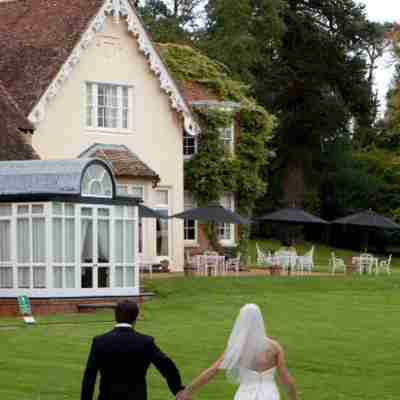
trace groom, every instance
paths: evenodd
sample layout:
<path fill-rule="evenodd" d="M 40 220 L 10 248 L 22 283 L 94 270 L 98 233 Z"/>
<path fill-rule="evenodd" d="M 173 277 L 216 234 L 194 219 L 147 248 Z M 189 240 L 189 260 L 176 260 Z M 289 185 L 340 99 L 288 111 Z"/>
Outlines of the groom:
<path fill-rule="evenodd" d="M 140 333 L 132 329 L 139 312 L 137 303 L 125 301 L 118 304 L 115 310 L 115 318 L 117 323 L 114 328 L 109 332 L 94 338 L 83 379 L 81 394 L 81 400 L 92 400 L 94 391 L 97 374 L 101 374 L 99 400 L 147 400 L 146 374 L 148 368 L 152 363 L 167 381 L 170 390 L 178 399 L 182 399 L 183 388 L 179 372 L 172 360 L 167 357 L 156 345 L 153 338 Z"/>

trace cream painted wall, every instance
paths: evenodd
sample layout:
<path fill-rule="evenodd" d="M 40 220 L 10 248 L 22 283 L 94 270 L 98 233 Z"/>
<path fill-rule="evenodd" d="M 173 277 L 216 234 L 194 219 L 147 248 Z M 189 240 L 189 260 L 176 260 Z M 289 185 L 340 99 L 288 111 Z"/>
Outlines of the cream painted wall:
<path fill-rule="evenodd" d="M 125 23 L 116 24 L 112 18 L 108 17 L 103 30 L 98 33 L 92 45 L 82 53 L 80 62 L 76 65 L 68 80 L 55 98 L 47 106 L 46 118 L 38 127 L 32 139 L 32 144 L 42 158 L 53 159 L 74 158 L 94 143 L 123 144 L 127 146 L 158 174 L 161 179 L 160 186 L 169 190 L 170 214 L 183 211 L 183 169 L 182 124 L 176 112 L 171 109 L 168 97 L 159 87 L 159 81 L 150 70 L 147 61 L 137 47 L 136 39 L 127 31 Z M 86 128 L 85 101 L 85 81 L 131 85 L 133 89 L 133 132 L 128 134 L 94 131 Z M 178 270 L 183 269 L 183 223 L 179 220 L 170 220 L 170 237 L 173 242 L 170 244 L 171 266 Z M 146 256 L 150 257 L 155 256 L 155 222 L 150 220 L 146 222 Z M 146 204 L 153 207 L 155 200 L 155 192 L 150 183 L 146 183 Z"/>

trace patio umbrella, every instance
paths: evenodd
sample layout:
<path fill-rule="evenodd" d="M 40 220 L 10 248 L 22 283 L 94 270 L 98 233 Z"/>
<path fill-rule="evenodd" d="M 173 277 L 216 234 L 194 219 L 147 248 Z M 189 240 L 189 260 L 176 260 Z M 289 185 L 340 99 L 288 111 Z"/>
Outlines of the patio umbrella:
<path fill-rule="evenodd" d="M 218 203 L 212 202 L 205 206 L 191 209 L 185 211 L 171 216 L 170 218 L 174 218 L 196 220 L 200 221 L 204 223 L 221 223 L 236 224 L 249 225 L 251 221 L 230 210 L 225 208 Z"/>
<path fill-rule="evenodd" d="M 344 225 L 359 227 L 366 227 L 366 247 L 368 250 L 368 244 L 370 231 L 374 229 L 400 229 L 400 225 L 396 223 L 390 219 L 382 215 L 376 213 L 371 210 L 363 211 L 344 217 L 335 220 L 331 222 L 331 224 Z"/>
<path fill-rule="evenodd" d="M 386 229 L 400 229 L 400 225 L 396 223 L 390 219 L 382 215 L 380 215 L 370 210 L 360 212 L 341 218 L 335 220 L 330 223 L 337 224 L 359 226 L 364 227 Z"/>
<path fill-rule="evenodd" d="M 167 219 L 168 217 L 163 215 L 152 209 L 142 204 L 139 204 L 139 217 L 142 218 L 148 218 L 163 219 Z"/>
<path fill-rule="evenodd" d="M 307 223 L 316 224 L 328 224 L 328 222 L 301 209 L 295 208 L 286 208 L 270 213 L 258 218 L 258 220 L 262 221 L 281 222 L 297 224 L 309 224 Z"/>
<path fill-rule="evenodd" d="M 323 224 L 327 226 L 328 222 L 301 209 L 293 207 L 287 207 L 265 215 L 256 219 L 259 221 L 266 221 L 291 225 L 316 224 Z M 288 239 L 291 243 L 294 239 L 294 233 L 288 229 L 286 240 Z"/>

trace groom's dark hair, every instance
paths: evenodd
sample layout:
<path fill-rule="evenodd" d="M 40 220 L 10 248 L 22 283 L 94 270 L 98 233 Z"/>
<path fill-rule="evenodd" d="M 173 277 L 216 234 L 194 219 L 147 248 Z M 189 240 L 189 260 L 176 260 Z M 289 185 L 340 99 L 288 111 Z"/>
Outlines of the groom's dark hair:
<path fill-rule="evenodd" d="M 115 318 L 118 324 L 119 323 L 127 323 L 131 324 L 136 321 L 139 311 L 138 305 L 135 302 L 131 301 L 124 301 L 118 303 L 115 309 Z"/>

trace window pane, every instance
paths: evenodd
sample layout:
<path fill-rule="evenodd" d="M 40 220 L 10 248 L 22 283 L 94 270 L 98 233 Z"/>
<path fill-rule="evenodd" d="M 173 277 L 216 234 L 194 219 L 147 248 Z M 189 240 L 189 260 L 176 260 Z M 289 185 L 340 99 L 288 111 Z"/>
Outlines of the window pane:
<path fill-rule="evenodd" d="M 36 288 L 45 288 L 46 286 L 46 268 L 44 267 L 33 267 L 33 287 Z"/>
<path fill-rule="evenodd" d="M 99 220 L 98 223 L 98 263 L 110 263 L 110 224 L 108 220 Z"/>
<path fill-rule="evenodd" d="M 56 215 L 62 215 L 62 203 L 53 203 L 53 214 Z"/>
<path fill-rule="evenodd" d="M 65 222 L 65 262 L 68 263 L 74 263 L 75 261 L 75 220 L 73 219 L 66 219 Z"/>
<path fill-rule="evenodd" d="M 126 185 L 117 185 L 117 188 L 118 194 L 122 196 L 126 196 L 128 193 L 128 186 Z"/>
<path fill-rule="evenodd" d="M 144 188 L 139 186 L 131 186 L 130 191 L 130 195 L 133 197 L 138 198 L 143 200 L 144 198 Z"/>
<path fill-rule="evenodd" d="M 117 263 L 122 263 L 124 262 L 123 257 L 123 249 L 124 245 L 123 236 L 123 221 L 116 221 L 115 224 L 115 259 Z"/>
<path fill-rule="evenodd" d="M 124 286 L 123 281 L 123 267 L 119 266 L 115 267 L 115 287 L 122 287 Z"/>
<path fill-rule="evenodd" d="M 134 207 L 127 206 L 127 218 L 134 218 Z"/>
<path fill-rule="evenodd" d="M 56 288 L 62 288 L 63 286 L 63 268 L 58 266 L 55 266 L 53 269 L 53 287 Z"/>
<path fill-rule="evenodd" d="M 44 206 L 42 205 L 32 205 L 32 214 L 43 214 L 44 212 Z"/>
<path fill-rule="evenodd" d="M 98 270 L 98 288 L 106 288 L 110 287 L 110 283 L 109 268 L 107 267 L 99 267 Z"/>
<path fill-rule="evenodd" d="M 18 219 L 17 222 L 17 259 L 19 263 L 30 263 L 30 228 L 29 219 Z"/>
<path fill-rule="evenodd" d="M 30 267 L 18 267 L 18 288 L 29 288 L 30 286 Z"/>
<path fill-rule="evenodd" d="M 20 214 L 28 214 L 29 212 L 29 206 L 27 205 L 19 205 L 17 208 L 17 213 Z"/>
<path fill-rule="evenodd" d="M 196 222 L 193 220 L 185 220 L 184 223 L 184 240 L 189 240 L 193 241 L 196 240 Z"/>
<path fill-rule="evenodd" d="M 156 191 L 156 204 L 159 205 L 168 205 L 168 190 L 158 190 L 160 191 Z"/>
<path fill-rule="evenodd" d="M 90 208 L 82 208 L 81 212 L 82 216 L 92 216 L 93 210 Z"/>
<path fill-rule="evenodd" d="M 0 207 L 0 217 L 11 216 L 12 214 L 12 206 L 8 204 L 1 204 Z"/>
<path fill-rule="evenodd" d="M 101 217 L 109 217 L 110 213 L 110 210 L 108 209 L 107 209 L 102 208 L 98 209 L 98 215 Z"/>
<path fill-rule="evenodd" d="M 68 288 L 75 288 L 75 268 L 73 267 L 66 267 L 65 270 L 66 274 L 66 278 L 65 287 Z"/>
<path fill-rule="evenodd" d="M 0 267 L 0 288 L 12 288 L 13 286 L 13 268 L 11 267 Z"/>
<path fill-rule="evenodd" d="M 135 285 L 135 279 L 134 268 L 132 267 L 127 267 L 126 270 L 126 287 L 134 287 Z"/>
<path fill-rule="evenodd" d="M 71 204 L 65 204 L 65 215 L 68 216 L 74 216 L 75 214 L 75 206 Z"/>
<path fill-rule="evenodd" d="M 53 221 L 53 230 L 52 234 L 53 250 L 53 261 L 56 263 L 61 263 L 63 262 L 62 253 L 62 219 L 60 218 L 54 218 Z"/>
<path fill-rule="evenodd" d="M 134 237 L 134 222 L 132 221 L 125 221 L 126 226 L 125 249 L 126 258 L 125 262 L 128 263 L 133 263 L 134 261 L 134 244 L 135 246 Z"/>
<path fill-rule="evenodd" d="M 46 246 L 45 223 L 45 218 L 33 218 L 32 221 L 33 248 L 33 263 L 45 263 L 46 259 Z"/>
<path fill-rule="evenodd" d="M 84 288 L 93 288 L 93 268 L 91 267 L 82 267 L 81 270 L 81 287 Z"/>
<path fill-rule="evenodd" d="M 89 263 L 93 262 L 93 225 L 92 220 L 87 220 L 83 219 L 81 223 L 82 223 L 81 228 L 81 262 L 85 263 Z"/>
<path fill-rule="evenodd" d="M 93 125 L 92 121 L 93 107 L 93 84 L 87 82 L 86 87 L 86 102 L 87 100 L 86 109 L 86 123 L 89 128 Z"/>
<path fill-rule="evenodd" d="M 2 220 L 4 221 L 0 221 L 0 263 L 8 262 L 11 261 L 11 223 L 10 221 L 6 221 Z"/>
<path fill-rule="evenodd" d="M 115 214 L 116 218 L 123 218 L 124 214 L 124 207 L 122 206 L 116 206 L 115 209 Z"/>
<path fill-rule="evenodd" d="M 169 254 L 169 245 L 168 224 L 168 220 L 162 219 L 157 219 L 156 226 L 157 224 L 156 238 L 157 256 L 168 256 Z M 166 210 L 156 210 L 161 214 L 168 215 L 168 211 Z"/>

